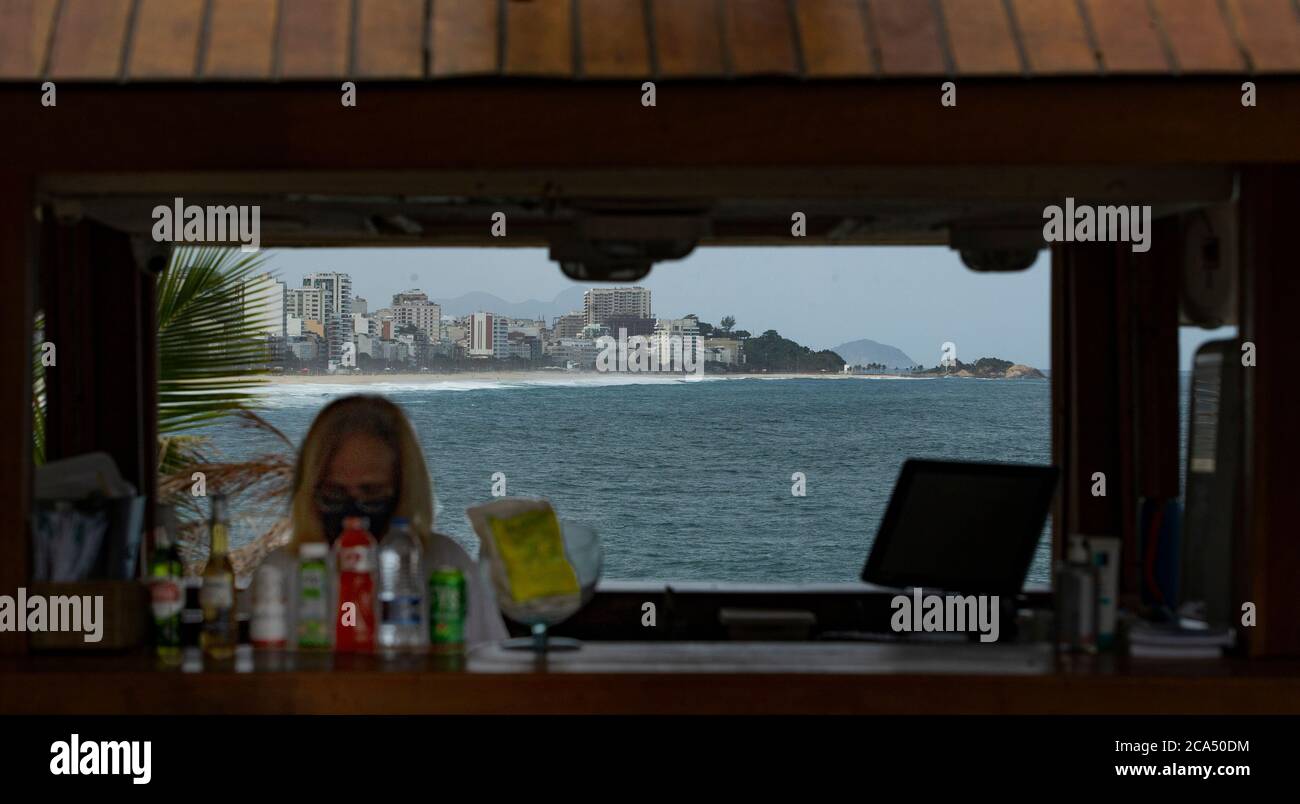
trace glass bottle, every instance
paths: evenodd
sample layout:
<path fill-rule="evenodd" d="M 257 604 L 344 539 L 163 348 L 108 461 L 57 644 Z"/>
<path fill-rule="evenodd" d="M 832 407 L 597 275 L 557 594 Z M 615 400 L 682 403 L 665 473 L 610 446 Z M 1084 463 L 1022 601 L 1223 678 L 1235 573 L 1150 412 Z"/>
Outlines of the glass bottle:
<path fill-rule="evenodd" d="M 235 599 L 235 574 L 229 558 L 229 524 L 226 499 L 224 495 L 213 495 L 209 528 L 210 550 L 203 574 L 200 599 L 203 615 L 202 646 L 206 656 L 218 662 L 233 658 L 236 642 Z"/>
<path fill-rule="evenodd" d="M 181 612 L 184 606 L 182 583 L 183 568 L 173 534 L 174 521 L 171 506 L 159 506 L 157 516 L 158 524 L 154 532 L 154 548 L 151 560 L 148 580 L 154 625 L 154 642 L 157 655 L 161 662 L 169 666 L 179 664 L 181 659 Z"/>

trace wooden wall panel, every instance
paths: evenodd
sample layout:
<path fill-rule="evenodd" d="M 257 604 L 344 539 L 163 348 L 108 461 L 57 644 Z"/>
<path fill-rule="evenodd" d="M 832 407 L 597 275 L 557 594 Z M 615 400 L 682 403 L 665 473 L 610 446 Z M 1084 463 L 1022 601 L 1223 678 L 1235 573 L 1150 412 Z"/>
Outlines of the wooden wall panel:
<path fill-rule="evenodd" d="M 36 292 L 34 198 L 33 180 L 30 176 L 0 172 L 0 274 L 4 279 L 6 290 L 0 297 L 0 335 L 8 345 L 11 357 L 0 363 L 0 418 L 5 422 L 6 436 L 0 440 L 0 549 L 5 557 L 0 562 L 0 594 L 13 595 L 16 589 L 27 584 L 29 564 L 29 518 L 32 496 L 32 370 L 29 347 L 32 342 L 34 308 Z M 26 634 L 0 630 L 0 655 L 25 653 Z"/>
<path fill-rule="evenodd" d="M 1062 468 L 1062 515 L 1060 537 L 1075 534 L 1120 535 L 1122 528 L 1122 494 L 1131 479 L 1123 460 L 1123 443 L 1129 419 L 1121 405 L 1121 377 L 1128 362 L 1121 347 L 1118 308 L 1121 270 L 1115 244 L 1069 244 L 1055 246 L 1054 293 L 1058 295 L 1053 324 L 1056 344 L 1064 353 L 1054 351 L 1052 373 L 1054 404 L 1058 417 L 1054 434 L 1054 461 Z M 1107 496 L 1092 496 L 1093 475 L 1099 471 L 1106 476 Z M 1063 358 L 1065 365 L 1058 369 L 1056 359 Z"/>
<path fill-rule="evenodd" d="M 1181 412 L 1179 372 L 1191 367 L 1181 365 L 1179 341 L 1179 288 L 1181 283 L 1182 251 L 1181 228 L 1177 217 L 1172 216 L 1153 222 L 1151 251 L 1126 255 L 1129 278 L 1133 288 L 1133 303 L 1128 309 L 1133 335 L 1134 396 L 1133 416 L 1138 465 L 1138 492 L 1142 497 L 1176 498 L 1180 493 L 1180 462 L 1179 419 Z"/>
<path fill-rule="evenodd" d="M 1256 604 L 1259 625 L 1242 629 L 1252 657 L 1300 656 L 1300 607 L 1297 603 L 1297 580 L 1300 576 L 1300 529 L 1296 523 L 1297 457 L 1300 453 L 1300 419 L 1295 415 L 1300 394 L 1300 377 L 1293 365 L 1295 318 L 1300 302 L 1300 272 L 1296 271 L 1294 252 L 1295 221 L 1300 214 L 1300 167 L 1294 164 L 1250 167 L 1243 171 L 1240 210 L 1243 277 L 1240 337 L 1256 345 L 1256 366 L 1243 368 L 1246 416 L 1245 535 L 1240 563 L 1245 567 L 1242 599 Z"/>
<path fill-rule="evenodd" d="M 643 167 L 832 167 L 904 165 L 1162 165 L 1300 161 L 1300 81 L 1276 81 L 1266 88 L 1269 101 L 1242 114 L 1238 95 L 1216 82 L 1171 81 L 1163 77 L 1144 81 L 1037 81 L 983 82 L 962 88 L 961 112 L 939 106 L 936 82 L 877 82 L 868 87 L 839 82 L 781 82 L 742 88 L 715 82 L 685 82 L 672 88 L 673 115 L 657 115 L 651 127 L 639 102 L 627 105 L 627 87 L 603 83 L 455 83 L 431 89 L 419 83 L 370 87 L 366 115 L 339 115 L 337 105 L 321 104 L 317 87 L 251 86 L 221 92 L 222 114 L 212 114 L 212 95 L 181 86 L 87 87 L 55 115 L 31 101 L 32 87 L 0 86 L 0 118 L 13 122 L 2 134 L 34 169 L 55 171 L 294 170 L 330 169 L 373 170 Z M 172 128 L 186 122 L 185 138 L 140 137 L 139 132 Z M 258 119 L 260 135 L 249 136 L 248 119 Z M 383 147 L 357 149 L 356 142 L 381 142 Z M 95 131 L 95 147 L 86 147 L 86 131 Z M 438 125 L 412 126 L 419 119 L 436 121 Z"/>
<path fill-rule="evenodd" d="M 137 268 L 129 237 L 96 223 L 62 224 L 47 219 L 41 257 L 42 305 L 45 311 L 47 339 L 56 344 L 59 357 L 58 370 L 47 373 L 47 458 L 67 457 L 90 451 L 105 451 L 113 457 L 123 478 L 147 492 L 152 489 L 156 438 L 150 425 L 156 416 L 144 394 L 155 362 L 153 315 L 153 278 Z"/>

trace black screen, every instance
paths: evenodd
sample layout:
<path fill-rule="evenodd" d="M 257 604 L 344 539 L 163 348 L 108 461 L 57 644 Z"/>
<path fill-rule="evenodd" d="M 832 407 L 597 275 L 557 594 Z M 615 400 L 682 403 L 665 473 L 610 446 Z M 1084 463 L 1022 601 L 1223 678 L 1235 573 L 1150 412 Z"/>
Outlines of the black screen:
<path fill-rule="evenodd" d="M 864 581 L 887 586 L 918 586 L 957 592 L 1016 594 L 1020 590 L 1039 539 L 1050 504 L 1057 475 L 1054 467 L 925 461 L 912 460 L 905 463 L 862 576 Z"/>

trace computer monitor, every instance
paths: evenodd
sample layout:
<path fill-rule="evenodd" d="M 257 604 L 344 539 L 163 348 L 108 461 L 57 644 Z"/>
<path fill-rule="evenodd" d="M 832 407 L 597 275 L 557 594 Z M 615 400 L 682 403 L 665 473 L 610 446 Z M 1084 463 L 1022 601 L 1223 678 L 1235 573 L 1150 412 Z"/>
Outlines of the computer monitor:
<path fill-rule="evenodd" d="M 865 582 L 890 587 L 920 587 L 958 593 L 1014 595 L 1020 592 L 1040 538 L 1056 487 L 1058 472 L 1053 466 L 920 460 L 905 461 L 861 577 Z"/>

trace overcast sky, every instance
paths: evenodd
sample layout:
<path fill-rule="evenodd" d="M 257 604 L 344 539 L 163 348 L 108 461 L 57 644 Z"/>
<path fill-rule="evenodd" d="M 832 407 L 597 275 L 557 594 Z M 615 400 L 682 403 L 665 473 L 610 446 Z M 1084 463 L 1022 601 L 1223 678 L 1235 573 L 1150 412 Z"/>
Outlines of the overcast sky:
<path fill-rule="evenodd" d="M 654 312 L 657 317 L 679 317 L 691 312 L 716 325 L 724 315 L 735 315 L 737 327 L 757 334 L 769 328 L 818 350 L 863 337 L 895 346 L 926 366 L 938 363 L 944 341 L 956 343 L 958 359 L 969 362 L 985 355 L 1050 369 L 1050 260 L 1046 250 L 1029 270 L 1008 274 L 977 274 L 966 269 L 955 251 L 940 247 L 765 247 L 700 249 L 684 260 L 659 264 L 641 284 L 651 289 Z M 475 291 L 488 292 L 511 302 L 547 301 L 578 284 L 567 279 L 541 249 L 482 248 L 478 249 L 323 249 L 271 251 L 268 267 L 291 285 L 299 285 L 303 274 L 312 271 L 342 271 L 351 274 L 354 294 L 368 299 L 372 310 L 386 305 L 394 292 L 417 286 L 434 298 L 451 298 Z M 1183 368 L 1189 367 L 1191 350 L 1206 337 L 1188 329 L 1183 340 Z"/>

